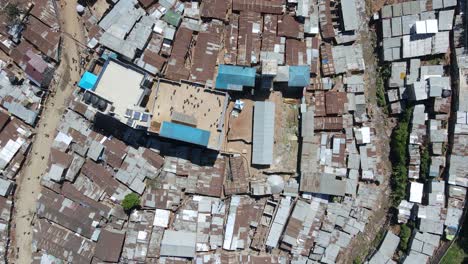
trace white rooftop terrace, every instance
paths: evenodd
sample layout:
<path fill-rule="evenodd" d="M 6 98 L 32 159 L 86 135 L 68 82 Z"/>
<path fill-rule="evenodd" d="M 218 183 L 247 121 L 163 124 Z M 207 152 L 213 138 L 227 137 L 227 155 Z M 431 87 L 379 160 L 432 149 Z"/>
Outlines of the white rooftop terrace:
<path fill-rule="evenodd" d="M 109 60 L 103 70 L 99 78 L 94 92 L 101 97 L 111 102 L 114 108 L 113 112 L 115 113 L 116 117 L 120 119 L 124 117 L 127 109 L 132 108 L 140 103 L 145 91 L 141 86 L 141 84 L 144 78 L 144 74 L 124 65 L 111 60 Z"/>

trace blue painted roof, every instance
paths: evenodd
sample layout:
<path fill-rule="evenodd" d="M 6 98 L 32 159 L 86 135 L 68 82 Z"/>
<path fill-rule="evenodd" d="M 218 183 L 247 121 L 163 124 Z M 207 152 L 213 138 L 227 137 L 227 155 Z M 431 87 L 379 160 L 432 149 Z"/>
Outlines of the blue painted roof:
<path fill-rule="evenodd" d="M 216 89 L 235 90 L 242 90 L 243 86 L 251 87 L 255 86 L 255 82 L 256 70 L 250 67 L 234 66 L 230 65 L 219 65 L 218 74 L 216 81 Z"/>
<path fill-rule="evenodd" d="M 98 77 L 92 73 L 86 71 L 83 75 L 78 84 L 79 87 L 86 90 L 94 90 L 95 85 L 97 81 Z"/>
<path fill-rule="evenodd" d="M 310 79 L 310 68 L 307 64 L 302 66 L 289 66 L 289 77 L 288 86 L 293 87 L 304 87 L 309 85 Z"/>
<path fill-rule="evenodd" d="M 185 142 L 203 146 L 207 146 L 209 141 L 210 135 L 210 131 L 203 130 L 180 124 L 173 123 L 171 122 L 163 121 L 160 130 L 159 135 L 162 137 L 173 139 Z"/>

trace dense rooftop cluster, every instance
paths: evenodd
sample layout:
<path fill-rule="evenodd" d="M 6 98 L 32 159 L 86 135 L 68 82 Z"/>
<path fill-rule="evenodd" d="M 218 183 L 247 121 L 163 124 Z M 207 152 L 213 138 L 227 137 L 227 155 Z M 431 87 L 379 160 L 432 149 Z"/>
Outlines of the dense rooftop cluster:
<path fill-rule="evenodd" d="M 364 1 L 348 0 L 216 0 L 190 1 L 166 0 L 114 0 L 100 3 L 105 10 L 91 6 L 78 10 L 87 40 L 86 70 L 79 81 L 53 137 L 47 169 L 41 177 L 42 192 L 38 195 L 33 237 L 34 263 L 332 263 L 349 260 L 350 250 L 366 233 L 369 222 L 384 223 L 373 217 L 387 198 L 388 181 L 382 129 L 376 125 L 369 93 L 372 77 L 365 70 L 373 64 L 368 58 L 373 52 L 362 36 L 369 30 Z M 386 5 L 373 18 L 378 30 L 381 60 L 390 72 L 385 93 L 392 114 L 396 115 L 413 106 L 408 147 L 408 194 L 398 207 L 398 223 L 416 222 L 405 263 L 425 263 L 435 253 L 441 240 L 452 239 L 458 233 L 468 185 L 467 162 L 468 91 L 463 20 L 463 6 L 454 0 L 422 0 Z M 0 244 L 5 245 L 0 252 L 6 259 L 15 178 L 29 150 L 35 125 L 42 109 L 43 89 L 54 82 L 54 70 L 61 57 L 57 1 L 41 0 L 31 4 L 18 1 L 25 14 L 12 23 L 1 16 L 0 47 L 12 60 L 0 65 L 0 129 Z M 392 263 L 400 240 L 393 232 L 389 230 L 379 248 L 369 259 L 369 263 Z M 140 196 L 140 204 L 133 211 L 125 211 L 121 205 L 128 193 Z M 429 151 L 430 167 L 424 176 L 421 159 L 424 151 Z M 22 80 L 8 63 L 14 63 L 30 82 Z M 448 68 L 450 61 L 457 69 L 455 73 Z M 451 121 L 454 125 L 453 138 L 449 134 Z M 456 52 L 449 53 L 452 41 Z"/>
<path fill-rule="evenodd" d="M 107 261 L 182 262 L 194 260 L 201 263 L 236 262 L 240 263 L 335 262 L 356 236 L 363 232 L 381 196 L 377 182 L 384 183 L 384 173 L 378 153 L 375 130 L 367 113 L 362 43 L 355 43 L 364 24 L 362 3 L 345 0 L 339 4 L 330 1 L 264 2 L 221 1 L 190 3 L 164 1 L 154 2 L 117 1 L 101 19 L 90 12 L 83 13 L 89 39 L 88 47 L 99 52 L 80 82 L 55 138 L 49 169 L 41 180 L 45 188 L 39 199 L 38 212 L 40 228 L 35 233 L 36 259 L 65 258 L 56 251 L 68 252 L 67 261 Z M 284 176 L 273 174 L 282 171 L 280 144 L 283 137 L 277 127 L 286 122 L 282 117 L 286 104 L 277 89 L 303 95 L 300 111 L 301 125 L 299 143 L 301 147 L 300 175 L 293 170 Z M 86 250 L 78 250 L 71 245 L 77 242 L 48 244 L 47 240 L 57 241 L 46 235 L 55 229 L 78 234 Z M 122 199 L 131 191 L 141 195 L 141 207 L 127 217 L 120 206 Z M 245 94 L 255 86 L 254 96 Z M 231 153 L 217 152 L 229 148 Z M 94 131 L 104 131 L 105 136 Z"/>
<path fill-rule="evenodd" d="M 457 1 L 437 1 L 415 1 L 383 6 L 381 12 L 382 18 L 381 23 L 383 43 L 383 60 L 390 61 L 390 76 L 386 92 L 392 114 L 403 113 L 408 106 L 413 107 L 410 122 L 407 169 L 409 191 L 406 197 L 398 206 L 398 223 L 406 223 L 411 220 L 415 225 L 411 238 L 408 255 L 403 263 L 423 263 L 429 261 L 435 254 L 442 240 L 451 240 L 459 233 L 466 197 L 466 180 L 468 176 L 465 163 L 467 156 L 465 127 L 466 123 L 466 104 L 463 100 L 466 92 L 464 71 L 463 73 L 466 41 L 460 36 L 465 33 L 464 11 L 467 4 L 462 0 L 457 7 Z M 389 232 L 379 252 L 373 258 L 376 262 L 391 258 L 399 241 L 393 233 Z M 449 51 L 452 42 L 455 49 Z M 454 131 L 450 128 L 454 123 Z M 439 53 L 443 55 L 432 56 Z"/>

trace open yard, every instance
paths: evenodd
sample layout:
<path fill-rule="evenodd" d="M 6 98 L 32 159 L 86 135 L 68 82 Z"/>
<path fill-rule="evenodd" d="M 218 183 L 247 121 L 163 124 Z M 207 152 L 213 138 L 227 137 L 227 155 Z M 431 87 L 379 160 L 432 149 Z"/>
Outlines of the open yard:
<path fill-rule="evenodd" d="M 271 93 L 270 100 L 274 102 L 276 106 L 275 129 L 274 160 L 271 170 L 272 171 L 292 173 L 296 172 L 297 167 L 298 147 L 298 136 L 299 122 L 298 118 L 299 112 L 299 104 L 290 103 L 285 103 L 283 96 L 280 92 Z"/>
<path fill-rule="evenodd" d="M 276 172 L 295 173 L 297 168 L 298 146 L 298 138 L 297 138 L 299 126 L 298 122 L 299 106 L 294 100 L 286 101 L 281 92 L 272 92 L 266 99 L 264 94 L 253 96 L 255 97 L 242 99 L 244 106 L 243 110 L 236 116 L 230 115 L 233 108 L 233 103 L 228 107 L 229 121 L 228 135 L 227 136 L 228 141 L 226 151 L 241 153 L 251 162 L 253 124 L 256 120 L 253 120 L 254 112 L 254 104 L 256 100 L 263 101 L 267 100 L 275 103 L 275 123 L 274 144 L 273 163 L 268 170 L 270 172 Z"/>

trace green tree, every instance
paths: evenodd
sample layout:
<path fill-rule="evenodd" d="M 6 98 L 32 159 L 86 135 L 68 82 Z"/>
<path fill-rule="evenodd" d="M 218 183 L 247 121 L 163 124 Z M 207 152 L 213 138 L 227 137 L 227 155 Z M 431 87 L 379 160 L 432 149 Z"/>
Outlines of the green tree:
<path fill-rule="evenodd" d="M 388 66 L 383 66 L 377 69 L 376 87 L 376 91 L 377 105 L 382 108 L 385 114 L 388 114 L 388 106 L 386 101 L 385 92 L 385 83 L 388 79 L 390 76 L 390 70 Z"/>
<path fill-rule="evenodd" d="M 427 145 L 424 145 L 422 149 L 421 154 L 420 173 L 420 178 L 422 181 L 426 181 L 427 177 L 428 178 L 430 166 L 430 158 L 429 151 Z"/>
<path fill-rule="evenodd" d="M 356 257 L 353 261 L 353 264 L 362 264 L 363 263 L 361 257 L 360 256 Z"/>
<path fill-rule="evenodd" d="M 127 194 L 121 204 L 123 208 L 127 213 L 131 212 L 134 208 L 139 207 L 140 203 L 140 198 L 137 194 L 133 193 L 129 193 L 131 194 Z"/>
<path fill-rule="evenodd" d="M 409 138 L 409 125 L 411 117 L 413 111 L 413 107 L 408 107 L 405 111 L 401 116 L 399 122 L 397 126 L 393 131 L 391 139 L 391 158 L 393 170 L 392 173 L 391 184 L 393 192 L 392 195 L 392 206 L 397 207 L 401 201 L 404 197 L 405 199 L 408 176 L 407 159 L 408 161 L 408 146 L 407 146 Z"/>
<path fill-rule="evenodd" d="M 10 20 L 16 20 L 17 17 L 21 14 L 21 10 L 19 9 L 18 4 L 14 3 L 10 3 L 5 7 L 5 11 L 7 15 Z"/>
<path fill-rule="evenodd" d="M 408 225 L 404 224 L 401 227 L 399 237 L 400 235 L 400 242 L 399 246 L 400 248 L 403 252 L 407 252 L 409 240 L 411 236 L 411 229 Z"/>

